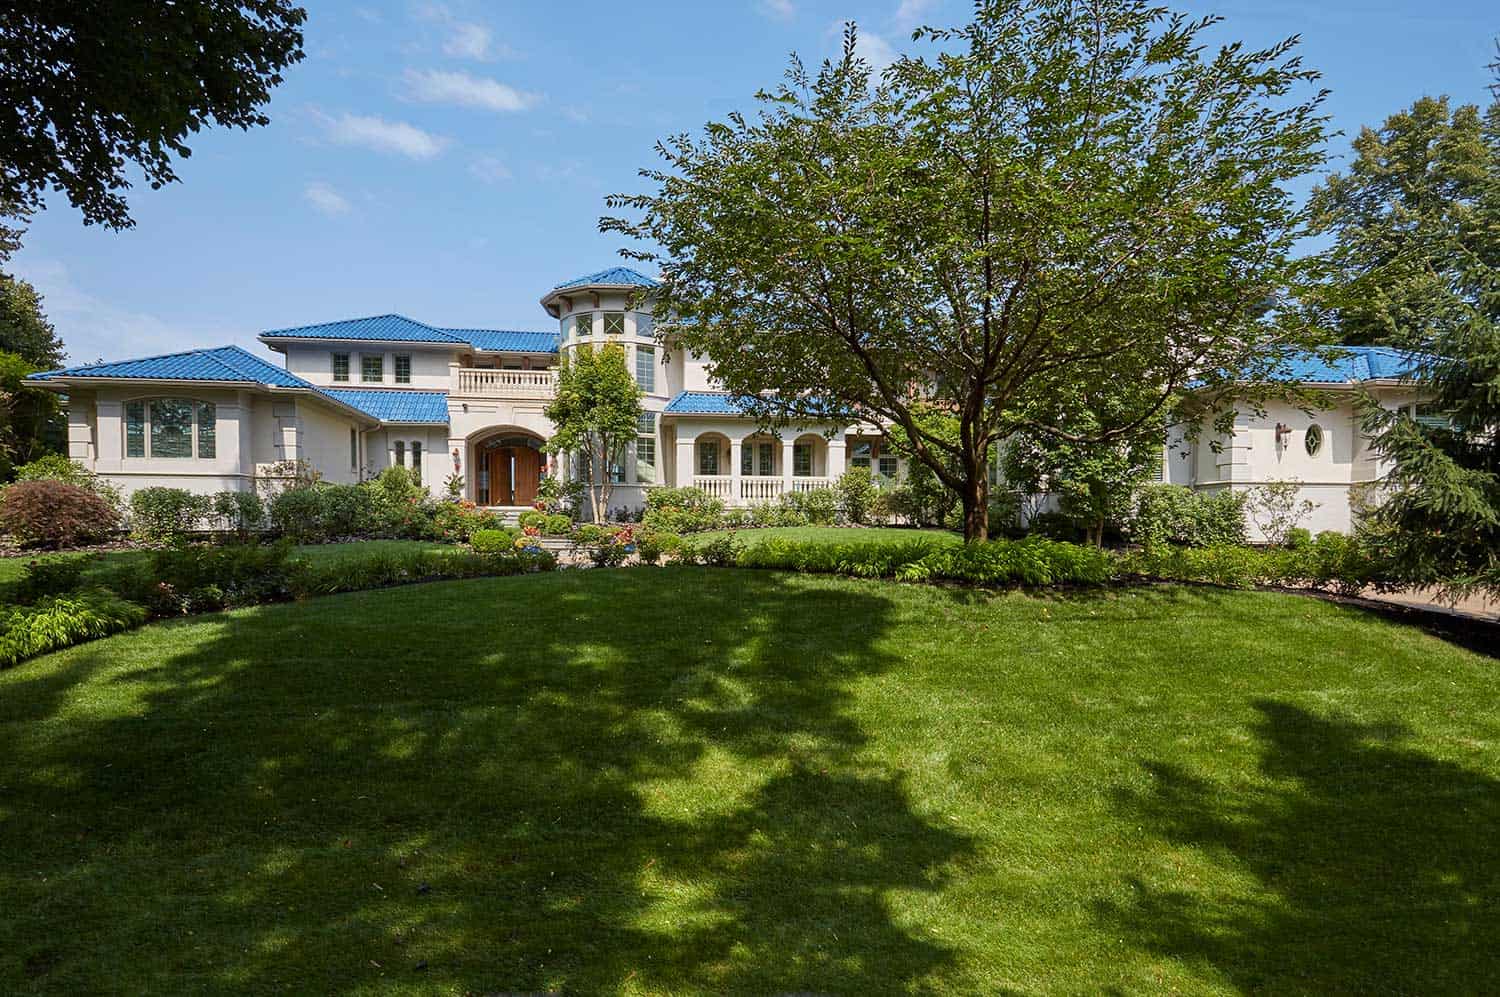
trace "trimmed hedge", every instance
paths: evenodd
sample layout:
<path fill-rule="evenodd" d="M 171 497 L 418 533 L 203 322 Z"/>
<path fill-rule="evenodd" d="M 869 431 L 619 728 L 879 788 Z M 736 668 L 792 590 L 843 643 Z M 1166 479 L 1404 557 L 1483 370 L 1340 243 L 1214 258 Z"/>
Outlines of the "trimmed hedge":
<path fill-rule="evenodd" d="M 1297 549 L 1220 546 L 1204 548 L 1164 547 L 1120 553 L 1032 536 L 1021 540 L 1000 540 L 956 546 L 928 538 L 854 544 L 769 538 L 747 548 L 730 535 L 684 549 L 678 559 L 686 563 L 897 579 L 903 581 L 950 581 L 990 586 L 1098 585 L 1142 580 L 1208 583 L 1237 589 L 1263 585 L 1330 590 L 1351 596 L 1377 580 L 1375 564 L 1354 539 L 1335 533 L 1322 533 L 1308 546 Z"/>
<path fill-rule="evenodd" d="M 549 552 L 530 552 L 512 549 L 495 553 L 420 551 L 405 553 L 385 553 L 369 558 L 347 560 L 323 566 L 305 566 L 293 580 L 298 597 L 334 594 L 429 581 L 517 575 L 550 571 L 556 567 L 556 558 Z"/>

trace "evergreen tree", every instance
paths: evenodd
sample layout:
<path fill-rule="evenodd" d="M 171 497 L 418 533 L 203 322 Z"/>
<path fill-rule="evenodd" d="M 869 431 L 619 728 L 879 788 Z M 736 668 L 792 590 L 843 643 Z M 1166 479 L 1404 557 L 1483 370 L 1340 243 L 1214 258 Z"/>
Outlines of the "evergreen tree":
<path fill-rule="evenodd" d="M 1500 595 L 1500 314 L 1500 85 L 1497 81 L 1493 101 L 1483 116 L 1467 105 L 1448 116 L 1446 99 L 1424 99 L 1388 121 L 1380 133 L 1362 133 L 1349 175 L 1332 178 L 1321 193 L 1336 241 L 1331 254 L 1343 279 L 1323 291 L 1347 339 L 1401 344 L 1417 352 L 1425 406 L 1438 418 L 1417 419 L 1412 411 L 1388 411 L 1371 400 L 1365 404 L 1365 428 L 1394 469 L 1382 483 L 1387 497 L 1365 524 L 1372 547 L 1385 560 L 1387 577 L 1397 585 L 1434 586 L 1450 596 L 1480 590 Z"/>

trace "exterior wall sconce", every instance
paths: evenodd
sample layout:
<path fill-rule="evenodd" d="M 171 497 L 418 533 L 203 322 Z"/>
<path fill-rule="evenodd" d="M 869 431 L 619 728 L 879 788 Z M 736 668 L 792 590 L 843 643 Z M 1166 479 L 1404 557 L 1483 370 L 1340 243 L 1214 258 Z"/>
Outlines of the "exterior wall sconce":
<path fill-rule="evenodd" d="M 452 448 L 452 456 L 454 471 L 456 473 L 460 470 L 461 464 L 460 451 L 456 448 Z"/>
<path fill-rule="evenodd" d="M 1275 438 L 1278 449 L 1284 448 L 1292 432 L 1292 428 L 1285 424 L 1278 422 L 1275 427 Z"/>

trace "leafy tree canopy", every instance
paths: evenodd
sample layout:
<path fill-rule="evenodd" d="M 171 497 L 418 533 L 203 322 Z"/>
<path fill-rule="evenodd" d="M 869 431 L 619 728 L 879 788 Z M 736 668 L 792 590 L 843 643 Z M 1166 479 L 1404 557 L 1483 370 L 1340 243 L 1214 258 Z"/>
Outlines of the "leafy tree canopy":
<path fill-rule="evenodd" d="M 607 517 L 612 486 L 610 466 L 623 464 L 627 446 L 634 441 L 639 431 L 642 391 L 627 369 L 623 347 L 610 343 L 597 352 L 586 344 L 563 356 L 559 370 L 556 393 L 544 412 L 557 429 L 547 446 L 550 452 L 577 455 L 588 488 L 594 522 L 603 522 Z"/>
<path fill-rule="evenodd" d="M 1452 108 L 1448 97 L 1423 97 L 1376 128 L 1364 127 L 1352 144 L 1356 155 L 1348 171 L 1332 174 L 1310 198 L 1315 230 L 1334 236 L 1327 282 L 1308 296 L 1323 322 L 1346 343 L 1430 347 L 1435 337 L 1467 320 L 1486 294 L 1495 295 L 1487 275 L 1496 265 L 1500 239 L 1492 214 L 1494 142 L 1497 110 L 1493 105 L 1485 117 L 1472 103 Z"/>
<path fill-rule="evenodd" d="M 285 68 L 301 59 L 304 10 L 285 0 L 9 0 L 0 11 L 0 190 L 0 201 L 23 213 L 40 206 L 42 193 L 50 187 L 64 192 L 86 221 L 121 229 L 132 224 L 122 190 L 127 189 L 126 164 L 139 168 L 154 189 L 176 180 L 172 158 L 191 155 L 185 139 L 209 122 L 246 129 L 269 122 L 262 108 Z"/>
<path fill-rule="evenodd" d="M 17 355 L 34 369 L 52 369 L 62 365 L 64 358 L 64 348 L 52 325 L 42 312 L 42 298 L 29 282 L 0 273 L 0 350 Z"/>
<path fill-rule="evenodd" d="M 1021 431 L 1005 443 L 1001 470 L 1007 482 L 1027 494 L 1057 496 L 1059 510 L 1085 531 L 1089 541 L 1101 546 L 1106 525 L 1120 525 L 1127 518 L 1136 489 L 1159 474 L 1165 454 L 1160 434 L 1147 431 L 1093 443 L 1101 427 L 1119 422 L 1119 415 L 1113 410 L 1129 403 L 1129 393 L 1095 389 L 1076 398 L 1038 423 L 1067 427 L 1066 437 L 1035 430 Z"/>
<path fill-rule="evenodd" d="M 1349 173 L 1332 178 L 1316 198 L 1336 242 L 1331 252 L 1340 279 L 1321 291 L 1347 338 L 1381 341 L 1413 348 L 1425 358 L 1419 377 L 1427 417 L 1388 409 L 1371 398 L 1365 405 L 1365 428 L 1392 469 L 1381 483 L 1386 498 L 1365 525 L 1390 581 L 1407 586 L 1432 586 L 1454 595 L 1482 589 L 1500 596 L 1500 84 L 1483 116 L 1471 105 L 1449 113 L 1447 98 L 1424 98 L 1374 131 L 1361 132 Z"/>
<path fill-rule="evenodd" d="M 898 60 L 873 86 L 869 67 L 855 56 L 855 28 L 847 29 L 842 57 L 811 73 L 794 59 L 784 84 L 759 96 L 761 111 L 753 120 L 739 115 L 657 145 L 664 166 L 642 172 L 654 190 L 609 200 L 630 217 L 605 217 L 600 226 L 640 240 L 626 255 L 660 264 L 659 335 L 707 356 L 713 374 L 769 422 L 794 422 L 835 408 L 847 417 L 901 427 L 914 455 L 963 500 L 966 537 L 986 536 L 986 457 L 996 442 L 1026 429 L 1080 442 L 1069 428 L 1033 422 L 1084 385 L 1147 385 L 1150 395 L 1091 432 L 1090 440 L 1111 440 L 1154 424 L 1186 384 L 1242 372 L 1278 332 L 1264 303 L 1301 278 L 1305 265 L 1290 252 L 1305 226 L 1289 184 L 1323 162 L 1324 118 L 1292 39 L 1264 50 L 1232 45 L 1208 52 L 1201 35 L 1215 20 L 1185 18 L 1135 0 L 980 0 L 967 27 L 917 32 L 936 54 Z M 957 439 L 922 428 L 920 404 L 944 406 L 959 420 Z"/>

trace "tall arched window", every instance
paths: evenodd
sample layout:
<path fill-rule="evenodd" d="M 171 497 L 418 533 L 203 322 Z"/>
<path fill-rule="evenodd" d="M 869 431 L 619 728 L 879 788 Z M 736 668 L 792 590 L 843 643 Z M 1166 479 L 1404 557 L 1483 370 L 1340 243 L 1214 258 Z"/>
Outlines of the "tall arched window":
<path fill-rule="evenodd" d="M 216 457 L 216 407 L 214 403 L 178 398 L 137 399 L 126 403 L 124 413 L 125 457 L 165 459 L 207 459 Z"/>

